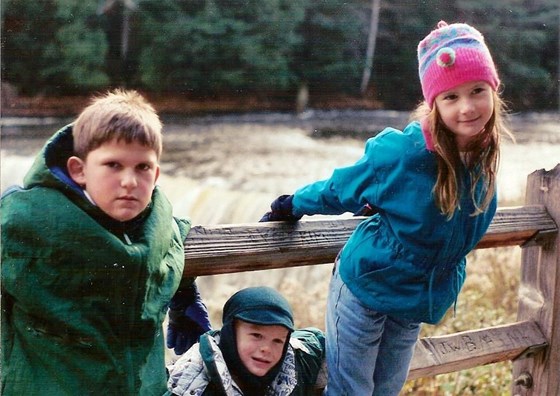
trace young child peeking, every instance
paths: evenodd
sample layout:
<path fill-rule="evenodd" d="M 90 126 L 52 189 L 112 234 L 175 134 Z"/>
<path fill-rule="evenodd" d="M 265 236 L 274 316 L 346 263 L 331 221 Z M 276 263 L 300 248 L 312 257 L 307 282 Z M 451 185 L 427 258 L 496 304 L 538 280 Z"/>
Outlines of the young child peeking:
<path fill-rule="evenodd" d="M 167 395 L 242 396 L 307 395 L 320 394 L 320 386 L 316 382 L 324 360 L 324 335 L 320 330 L 313 328 L 294 330 L 292 310 L 286 299 L 271 287 L 250 287 L 237 292 L 225 303 L 223 311 L 223 327 L 219 330 L 211 331 L 200 337 L 199 344 L 196 344 L 176 362 L 169 367 L 170 376 Z"/>

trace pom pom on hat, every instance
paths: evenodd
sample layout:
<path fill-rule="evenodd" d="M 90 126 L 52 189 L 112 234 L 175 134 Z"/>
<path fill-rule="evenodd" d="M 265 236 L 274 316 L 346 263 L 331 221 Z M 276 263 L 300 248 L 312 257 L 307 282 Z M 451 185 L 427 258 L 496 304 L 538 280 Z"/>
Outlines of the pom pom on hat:
<path fill-rule="evenodd" d="M 436 56 L 437 62 L 440 67 L 451 67 L 455 62 L 455 56 L 456 58 L 455 52 L 452 48 L 446 47 L 445 48 L 441 48 L 438 52 Z"/>
<path fill-rule="evenodd" d="M 480 32 L 467 24 L 459 23 L 448 25 L 445 21 L 440 21 L 435 29 L 418 44 L 419 75 L 424 98 L 431 108 L 435 98 L 440 93 L 466 82 L 480 80 L 486 82 L 496 91 L 500 83 L 495 66 L 489 51 Z"/>

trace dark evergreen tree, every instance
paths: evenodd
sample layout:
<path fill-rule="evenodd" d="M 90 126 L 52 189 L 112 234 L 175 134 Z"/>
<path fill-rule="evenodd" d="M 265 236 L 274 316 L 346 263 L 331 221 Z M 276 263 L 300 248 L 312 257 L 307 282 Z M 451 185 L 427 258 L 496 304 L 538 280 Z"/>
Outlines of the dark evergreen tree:
<path fill-rule="evenodd" d="M 365 62 L 370 11 L 368 2 L 357 0 L 350 1 L 330 0 L 323 0 L 319 2 L 309 1 L 305 2 L 305 19 L 297 30 L 302 39 L 301 43 L 297 48 L 292 62 L 292 66 L 297 75 L 299 80 L 306 82 L 309 87 L 311 95 L 318 95 L 331 94 L 335 92 L 359 94 L 362 73 Z"/>
<path fill-rule="evenodd" d="M 3 5 L 2 43 L 3 49 L 2 63 L 3 79 L 20 88 L 22 92 L 33 93 L 40 91 L 81 91 L 105 86 L 110 82 L 105 70 L 105 56 L 107 45 L 104 32 L 96 22 L 96 3 L 90 1 L 84 2 L 76 0 L 49 0 L 37 2 L 30 2 L 22 0 L 6 0 Z"/>
<path fill-rule="evenodd" d="M 4 0 L 2 10 L 2 80 L 11 83 L 23 93 L 88 91 L 119 85 L 166 92 L 190 92 L 198 96 L 240 92 L 262 96 L 281 93 L 293 99 L 298 88 L 307 87 L 311 103 L 319 96 L 360 95 L 362 73 L 367 62 L 367 43 L 371 14 L 370 0 L 108 0 L 46 0 L 40 1 Z M 441 20 L 471 23 L 484 34 L 498 67 L 505 89 L 504 94 L 514 110 L 526 108 L 558 108 L 559 40 L 558 0 L 505 0 L 498 2 L 445 0 L 399 1 L 381 1 L 376 44 L 367 94 L 386 108 L 410 110 L 422 99 L 417 73 L 416 49 L 418 42 Z"/>
<path fill-rule="evenodd" d="M 247 0 L 227 1 L 210 1 L 171 5 L 172 13 L 163 9 L 161 4 L 155 6 L 150 0 L 142 3 L 147 15 L 145 27 L 146 32 L 156 26 L 159 31 L 155 31 L 142 54 L 141 61 L 142 81 L 152 89 L 163 90 L 195 91 L 201 93 L 211 93 L 240 90 L 257 91 L 273 91 L 289 87 L 294 77 L 289 67 L 293 47 L 298 44 L 299 37 L 294 33 L 302 18 L 302 14 L 294 3 L 288 0 Z"/>

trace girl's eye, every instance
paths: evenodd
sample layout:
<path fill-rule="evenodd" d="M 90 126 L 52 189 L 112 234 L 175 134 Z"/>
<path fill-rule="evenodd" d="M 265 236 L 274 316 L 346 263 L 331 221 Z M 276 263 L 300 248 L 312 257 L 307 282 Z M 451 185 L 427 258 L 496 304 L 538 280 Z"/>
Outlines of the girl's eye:
<path fill-rule="evenodd" d="M 457 95 L 453 94 L 449 94 L 445 96 L 444 95 L 444 100 L 455 100 L 457 97 Z"/>
<path fill-rule="evenodd" d="M 480 87 L 478 87 L 474 89 L 473 92 L 475 94 L 476 94 L 480 93 L 484 91 L 484 88 Z"/>

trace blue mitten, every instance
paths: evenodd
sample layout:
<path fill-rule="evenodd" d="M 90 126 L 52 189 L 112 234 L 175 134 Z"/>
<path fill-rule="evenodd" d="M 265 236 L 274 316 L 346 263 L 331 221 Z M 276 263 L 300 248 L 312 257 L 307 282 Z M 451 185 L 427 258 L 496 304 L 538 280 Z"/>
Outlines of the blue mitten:
<path fill-rule="evenodd" d="M 266 213 L 260 220 L 260 222 L 279 221 L 290 221 L 294 222 L 299 220 L 303 216 L 297 216 L 293 215 L 292 210 L 292 205 L 293 195 L 281 195 L 271 203 L 271 211 Z"/>
<path fill-rule="evenodd" d="M 176 355 L 181 355 L 197 342 L 198 342 L 199 336 L 212 329 L 206 307 L 202 301 L 195 283 L 193 282 L 192 286 L 186 289 L 182 289 L 177 292 L 170 302 L 168 314 L 169 318 L 167 330 L 167 348 L 173 348 Z"/>

